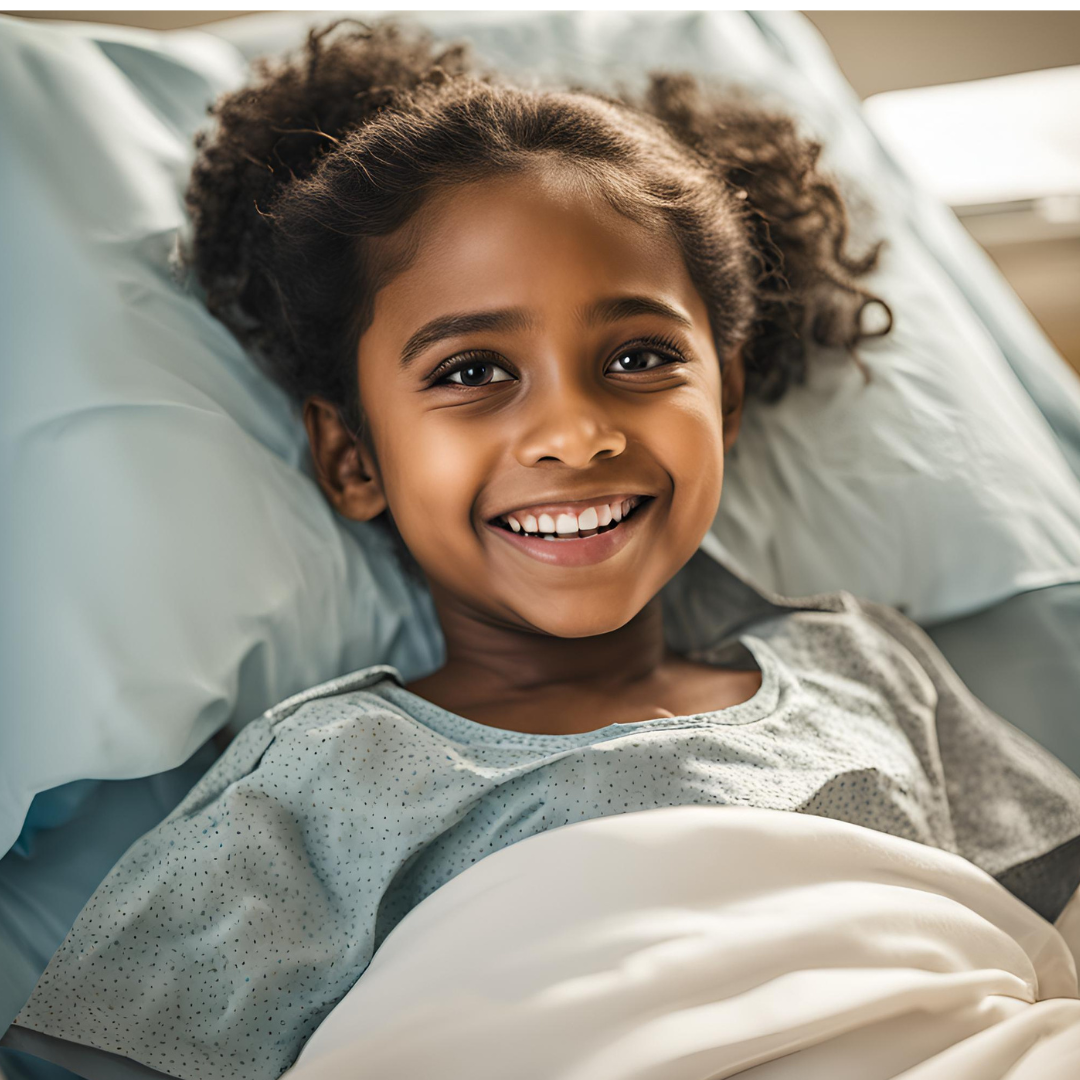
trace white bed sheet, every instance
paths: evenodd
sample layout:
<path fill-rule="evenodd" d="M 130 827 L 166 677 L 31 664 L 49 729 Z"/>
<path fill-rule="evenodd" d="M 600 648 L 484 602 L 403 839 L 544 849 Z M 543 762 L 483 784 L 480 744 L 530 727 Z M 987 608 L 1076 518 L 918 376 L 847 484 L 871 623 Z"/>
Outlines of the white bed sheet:
<path fill-rule="evenodd" d="M 601 818 L 542 833 L 486 857 L 420 903 L 389 935 L 363 976 L 311 1037 L 286 1080 L 394 1080 L 437 1076 L 445 1080 L 713 1080 L 736 1075 L 762 1080 L 1030 1080 L 1073 1080 L 1080 1075 L 1079 893 L 1052 926 L 973 864 L 953 854 L 843 822 L 814 816 L 748 808 L 676 807 Z"/>

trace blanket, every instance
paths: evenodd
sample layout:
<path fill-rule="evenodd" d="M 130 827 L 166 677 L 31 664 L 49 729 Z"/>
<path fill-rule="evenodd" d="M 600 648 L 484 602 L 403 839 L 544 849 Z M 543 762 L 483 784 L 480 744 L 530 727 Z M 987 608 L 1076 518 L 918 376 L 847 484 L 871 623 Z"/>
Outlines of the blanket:
<path fill-rule="evenodd" d="M 1053 926 L 976 866 L 957 855 L 848 823 L 815 816 L 739 807 L 673 807 L 599 818 L 546 831 L 492 854 L 449 881 L 412 910 L 384 941 L 367 970 L 311 1037 L 284 1080 L 420 1080 L 713 1080 L 738 1075 L 760 1080 L 1073 1080 L 1080 1075 L 1080 891 Z"/>

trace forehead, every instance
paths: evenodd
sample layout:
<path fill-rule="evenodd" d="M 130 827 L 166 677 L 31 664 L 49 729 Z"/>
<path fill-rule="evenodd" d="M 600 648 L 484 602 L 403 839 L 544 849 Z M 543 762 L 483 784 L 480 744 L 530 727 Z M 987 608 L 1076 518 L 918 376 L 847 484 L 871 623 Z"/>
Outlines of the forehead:
<path fill-rule="evenodd" d="M 627 218 L 571 173 L 554 171 L 501 177 L 436 192 L 405 228 L 376 242 L 373 255 L 404 265 L 375 296 L 371 333 L 389 346 L 408 337 L 419 324 L 435 315 L 486 308 L 519 306 L 535 311 L 540 321 L 577 309 L 592 298 L 621 293 L 651 295 L 683 307 L 699 318 L 704 312 L 674 237 L 662 221 L 646 224 Z"/>

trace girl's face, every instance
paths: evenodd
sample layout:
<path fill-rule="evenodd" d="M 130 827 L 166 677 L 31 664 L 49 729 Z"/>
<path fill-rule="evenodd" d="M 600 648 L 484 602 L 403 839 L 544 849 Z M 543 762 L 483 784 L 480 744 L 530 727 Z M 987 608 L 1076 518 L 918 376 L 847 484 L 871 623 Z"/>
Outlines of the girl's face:
<path fill-rule="evenodd" d="M 739 357 L 728 357 L 723 385 L 706 310 L 671 236 L 632 223 L 564 177 L 531 175 L 487 181 L 437 194 L 404 230 L 378 241 L 391 256 L 415 242 L 417 255 L 376 297 L 373 322 L 358 344 L 360 403 L 369 421 L 376 457 L 355 443 L 326 402 L 311 398 L 304 414 L 323 488 L 335 507 L 347 517 L 368 521 L 388 506 L 400 533 L 440 600 L 488 623 L 568 638 L 605 634 L 630 621 L 692 556 L 717 513 L 722 487 L 724 451 L 736 435 L 742 387 Z M 493 522 L 510 511 L 521 523 L 547 506 L 556 524 L 560 507 L 581 512 L 632 496 L 648 497 L 623 523 L 590 539 L 526 541 Z M 725 394 L 736 403 L 724 426 L 721 418 Z M 656 337 L 671 339 L 671 345 L 648 344 Z"/>

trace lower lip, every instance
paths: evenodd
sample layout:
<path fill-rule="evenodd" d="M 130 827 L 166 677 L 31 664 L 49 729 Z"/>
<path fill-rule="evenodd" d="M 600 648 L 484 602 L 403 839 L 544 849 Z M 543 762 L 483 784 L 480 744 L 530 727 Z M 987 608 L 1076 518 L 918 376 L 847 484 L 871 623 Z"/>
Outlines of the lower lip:
<path fill-rule="evenodd" d="M 582 566 L 595 564 L 610 558 L 629 542 L 641 527 L 642 518 L 648 514 L 656 498 L 651 498 L 638 507 L 614 529 L 588 537 L 580 538 L 548 540 L 538 537 L 528 537 L 486 522 L 488 528 L 517 548 L 538 561 L 557 566 Z"/>

